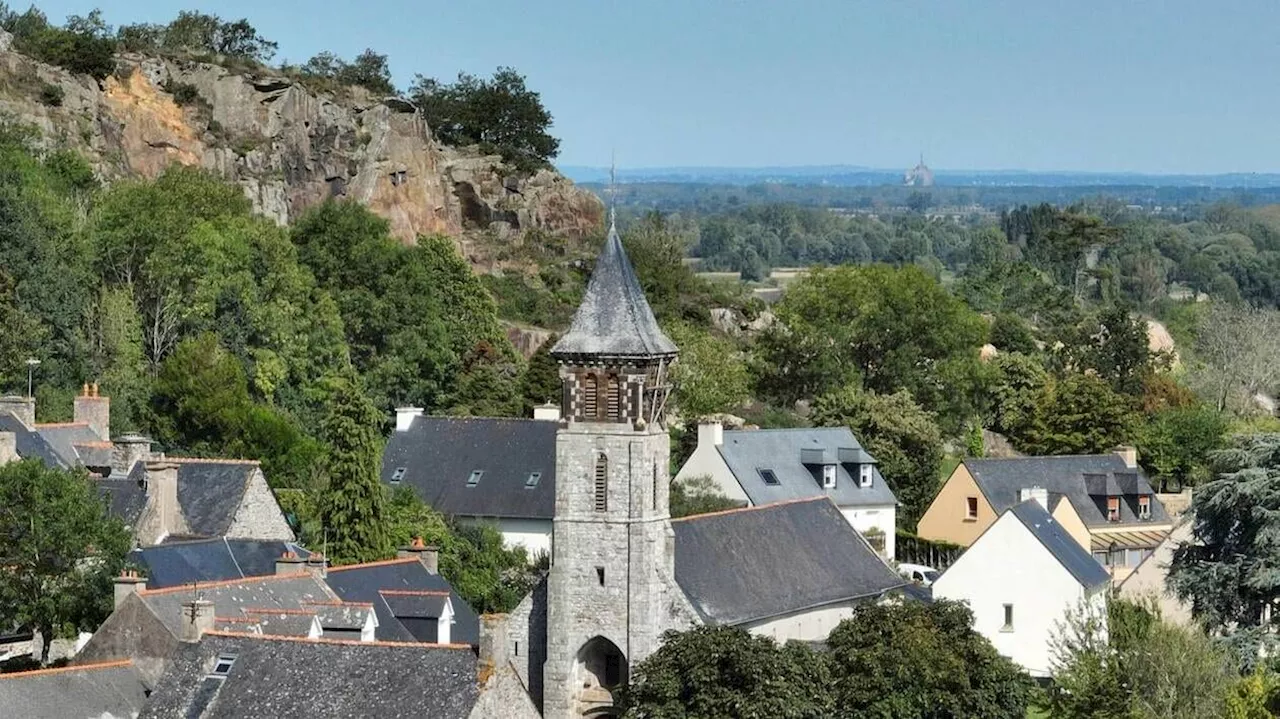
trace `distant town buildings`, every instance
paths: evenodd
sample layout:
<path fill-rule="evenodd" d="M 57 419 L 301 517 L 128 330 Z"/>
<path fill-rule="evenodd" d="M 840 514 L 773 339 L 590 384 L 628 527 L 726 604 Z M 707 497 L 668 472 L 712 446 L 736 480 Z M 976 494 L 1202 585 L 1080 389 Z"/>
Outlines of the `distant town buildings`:
<path fill-rule="evenodd" d="M 907 186 L 930 187 L 934 185 L 934 176 L 933 172 L 924 162 L 922 154 L 919 162 L 915 167 L 908 170 L 904 175 L 903 184 Z"/>

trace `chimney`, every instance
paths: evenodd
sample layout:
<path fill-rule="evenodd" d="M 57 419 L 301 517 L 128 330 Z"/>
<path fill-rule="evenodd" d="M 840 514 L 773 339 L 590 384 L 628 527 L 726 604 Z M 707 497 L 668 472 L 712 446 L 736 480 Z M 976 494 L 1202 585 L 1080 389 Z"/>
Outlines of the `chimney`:
<path fill-rule="evenodd" d="M 146 462 L 146 506 L 137 523 L 135 530 L 140 544 L 144 546 L 158 543 L 171 534 L 178 534 L 186 531 L 186 526 L 178 500 L 178 463 L 160 460 Z"/>
<path fill-rule="evenodd" d="M 184 642 L 198 642 L 204 633 L 212 630 L 215 625 L 215 608 L 213 602 L 201 599 L 197 599 L 182 603 L 182 630 L 180 639 Z"/>
<path fill-rule="evenodd" d="M 537 420 L 558 421 L 561 416 L 560 409 L 558 405 L 549 402 L 545 404 L 534 408 L 533 413 L 533 418 Z"/>
<path fill-rule="evenodd" d="M 35 423 L 35 399 L 18 396 L 5 396 L 0 398 L 0 414 L 7 412 L 11 413 L 29 429 L 33 428 Z"/>
<path fill-rule="evenodd" d="M 484 614 L 479 617 L 479 637 L 478 656 L 482 671 L 496 667 L 508 660 L 507 635 L 507 624 L 508 614 Z"/>
<path fill-rule="evenodd" d="M 299 556 L 296 552 L 290 550 L 285 552 L 275 560 L 275 573 L 277 576 L 306 574 L 308 570 L 308 563 L 307 559 Z"/>
<path fill-rule="evenodd" d="M 114 608 L 119 608 L 128 597 L 146 588 L 146 578 L 139 576 L 136 570 L 129 569 L 122 572 L 121 576 L 114 578 Z"/>
<path fill-rule="evenodd" d="M 698 424 L 698 446 L 706 445 L 709 446 L 719 446 L 723 444 L 723 424 L 718 421 L 705 421 Z"/>
<path fill-rule="evenodd" d="M 1134 469 L 1138 468 L 1137 454 L 1137 450 L 1135 446 L 1129 445 L 1122 445 L 1117 447 L 1113 450 L 1124 462 L 1127 468 Z"/>
<path fill-rule="evenodd" d="M 116 438 L 113 442 L 112 473 L 128 474 L 137 462 L 145 462 L 151 460 L 151 448 L 152 440 L 144 436 L 135 434 L 129 434 Z"/>
<path fill-rule="evenodd" d="M 417 407 L 401 407 L 395 409 L 396 415 L 396 432 L 404 432 L 409 430 L 414 418 L 422 416 L 424 412 L 423 408 Z"/>
<path fill-rule="evenodd" d="M 87 423 L 91 430 L 103 440 L 108 440 L 110 436 L 110 398 L 99 396 L 97 383 L 83 385 L 82 394 L 74 399 L 73 408 L 73 417 L 75 422 Z"/>
<path fill-rule="evenodd" d="M 1048 493 L 1046 488 L 1038 486 L 1033 486 L 1029 488 L 1021 488 L 1019 491 L 1019 502 L 1023 502 L 1029 499 L 1033 499 L 1038 502 L 1045 511 L 1049 511 L 1048 502 Z"/>
<path fill-rule="evenodd" d="M 415 557 L 419 560 L 429 573 L 438 575 L 438 546 L 425 544 L 422 537 L 418 536 L 413 538 L 411 544 L 397 549 L 397 557 L 401 559 Z"/>
<path fill-rule="evenodd" d="M 0 432 L 0 466 L 20 459 L 17 452 L 16 443 L 16 434 L 13 432 Z"/>

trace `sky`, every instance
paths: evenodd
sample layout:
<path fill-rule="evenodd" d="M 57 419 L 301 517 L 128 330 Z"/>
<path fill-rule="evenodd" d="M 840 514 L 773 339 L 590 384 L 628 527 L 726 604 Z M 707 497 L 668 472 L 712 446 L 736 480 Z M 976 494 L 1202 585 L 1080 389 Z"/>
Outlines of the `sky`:
<path fill-rule="evenodd" d="M 350 58 L 369 46 L 388 55 L 398 86 L 407 86 L 418 73 L 446 80 L 461 70 L 486 76 L 499 66 L 512 66 L 525 76 L 555 118 L 553 133 L 562 140 L 559 164 L 631 167 L 709 166 L 736 167 L 851 164 L 880 168 L 906 168 L 921 154 L 932 168 L 1197 173 L 1280 171 L 1280 96 L 1273 81 L 1280 64 L 1280 3 L 1273 0 L 1032 0 L 935 0 L 486 0 L 483 4 L 461 0 L 255 0 L 48 0 L 36 3 L 54 21 L 101 6 L 109 23 L 165 22 L 185 8 L 248 21 L 281 46 L 275 60 L 300 62 L 325 49 Z"/>

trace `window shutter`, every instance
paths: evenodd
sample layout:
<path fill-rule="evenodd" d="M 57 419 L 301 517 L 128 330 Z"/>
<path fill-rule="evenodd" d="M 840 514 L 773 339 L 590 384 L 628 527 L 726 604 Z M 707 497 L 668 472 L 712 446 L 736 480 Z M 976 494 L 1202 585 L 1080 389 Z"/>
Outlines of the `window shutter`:
<path fill-rule="evenodd" d="M 598 396 L 597 379 L 595 375 L 586 375 L 583 379 L 581 392 L 582 402 L 582 415 L 585 420 L 593 421 L 598 419 Z"/>

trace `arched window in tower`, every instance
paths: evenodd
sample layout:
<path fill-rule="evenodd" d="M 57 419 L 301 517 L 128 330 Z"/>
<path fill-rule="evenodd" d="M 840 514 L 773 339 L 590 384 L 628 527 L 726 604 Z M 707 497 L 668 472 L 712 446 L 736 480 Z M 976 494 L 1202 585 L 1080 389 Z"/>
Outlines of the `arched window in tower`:
<path fill-rule="evenodd" d="M 597 377 L 591 373 L 583 377 L 581 394 L 582 404 L 581 416 L 586 420 L 595 420 L 597 417 L 597 410 L 598 406 L 597 397 Z"/>
<path fill-rule="evenodd" d="M 613 422 L 623 422 L 623 416 L 621 398 L 621 383 L 618 375 L 614 374 L 608 376 L 607 383 L 606 408 L 607 414 L 607 420 Z"/>
<path fill-rule="evenodd" d="M 595 466 L 594 485 L 594 509 L 598 512 L 602 512 L 607 511 L 608 505 L 607 491 L 608 489 L 608 462 L 607 457 L 603 454 L 598 454 Z"/>

